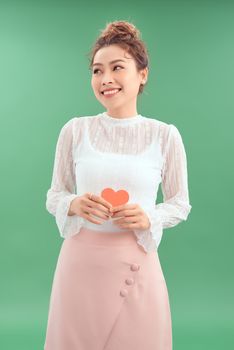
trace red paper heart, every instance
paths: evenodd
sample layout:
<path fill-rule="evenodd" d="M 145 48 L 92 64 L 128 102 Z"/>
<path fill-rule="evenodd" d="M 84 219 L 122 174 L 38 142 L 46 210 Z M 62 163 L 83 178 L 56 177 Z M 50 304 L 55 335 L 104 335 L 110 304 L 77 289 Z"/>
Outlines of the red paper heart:
<path fill-rule="evenodd" d="M 129 195 L 127 191 L 123 190 L 116 191 L 116 192 L 111 188 L 104 188 L 101 193 L 101 197 L 102 197 L 114 206 L 122 205 L 123 204 L 127 203 L 129 199 Z"/>

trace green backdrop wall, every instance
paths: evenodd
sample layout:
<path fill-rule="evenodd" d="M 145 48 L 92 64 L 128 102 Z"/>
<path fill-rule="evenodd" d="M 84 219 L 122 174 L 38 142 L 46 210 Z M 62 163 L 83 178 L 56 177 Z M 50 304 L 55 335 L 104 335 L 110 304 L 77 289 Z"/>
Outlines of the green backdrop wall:
<path fill-rule="evenodd" d="M 105 110 L 95 98 L 90 84 L 91 74 L 88 68 L 88 54 L 97 36 L 107 23 L 116 20 L 126 20 L 134 23 L 141 31 L 150 55 L 150 74 L 145 92 L 138 100 L 138 113 L 176 125 L 182 134 L 187 156 L 190 199 L 192 210 L 187 221 L 165 231 L 159 249 L 161 264 L 167 281 L 172 313 L 174 350 L 230 349 L 234 325 L 233 314 L 233 221 L 233 145 L 234 109 L 233 105 L 234 79 L 233 13 L 234 3 L 230 1 L 118 1 L 110 6 L 109 2 L 66 1 L 0 1 L 0 108 L 1 126 L 0 130 L 1 154 L 1 256 L 0 349 L 43 349 L 52 279 L 62 241 L 54 219 L 45 209 L 46 192 L 50 186 L 56 141 L 61 128 L 71 117 L 96 114 Z M 160 190 L 157 202 L 162 201 L 162 194 Z"/>

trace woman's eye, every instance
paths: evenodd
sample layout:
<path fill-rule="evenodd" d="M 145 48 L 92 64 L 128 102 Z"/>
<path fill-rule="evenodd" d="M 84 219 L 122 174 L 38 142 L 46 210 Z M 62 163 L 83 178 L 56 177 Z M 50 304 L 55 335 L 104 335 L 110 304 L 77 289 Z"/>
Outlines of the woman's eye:
<path fill-rule="evenodd" d="M 95 75 L 98 70 L 99 72 L 99 69 L 95 69 L 93 72 Z M 122 68 L 124 67 L 116 65 L 115 67 L 114 65 L 114 68 L 118 67 Z"/>
<path fill-rule="evenodd" d="M 114 69 L 116 67 L 124 68 L 122 67 L 117 65 L 115 67 L 114 65 Z"/>

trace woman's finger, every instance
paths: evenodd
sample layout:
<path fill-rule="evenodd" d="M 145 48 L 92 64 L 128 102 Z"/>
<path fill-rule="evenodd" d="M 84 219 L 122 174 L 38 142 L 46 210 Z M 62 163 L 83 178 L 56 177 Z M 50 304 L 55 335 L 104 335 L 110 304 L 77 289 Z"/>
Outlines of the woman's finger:
<path fill-rule="evenodd" d="M 93 202 L 98 204 L 95 207 L 109 214 L 109 209 L 112 208 L 112 205 L 107 201 L 103 198 L 94 194 L 93 193 L 90 200 L 90 195 L 91 195 L 89 192 L 89 197 L 88 197 L 90 202 Z"/>
<path fill-rule="evenodd" d="M 101 225 L 102 223 L 103 225 L 103 221 L 100 221 L 96 220 L 89 215 L 90 214 L 84 213 L 83 212 L 83 217 L 89 221 L 93 223 Z"/>

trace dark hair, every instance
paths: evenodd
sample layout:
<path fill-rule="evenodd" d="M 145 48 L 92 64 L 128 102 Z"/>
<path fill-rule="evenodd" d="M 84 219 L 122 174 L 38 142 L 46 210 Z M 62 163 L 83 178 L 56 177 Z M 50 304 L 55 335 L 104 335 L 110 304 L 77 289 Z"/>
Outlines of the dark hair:
<path fill-rule="evenodd" d="M 96 52 L 103 47 L 109 46 L 113 44 L 116 44 L 124 49 L 133 56 L 135 61 L 137 70 L 139 71 L 149 66 L 149 61 L 147 49 L 145 43 L 141 39 L 139 30 L 135 26 L 135 25 L 126 21 L 113 21 L 115 22 L 107 23 L 105 30 L 101 30 L 101 34 L 96 41 L 90 53 L 90 60 L 89 69 L 91 69 Z M 142 93 L 144 88 L 144 84 L 140 84 L 138 94 Z"/>

